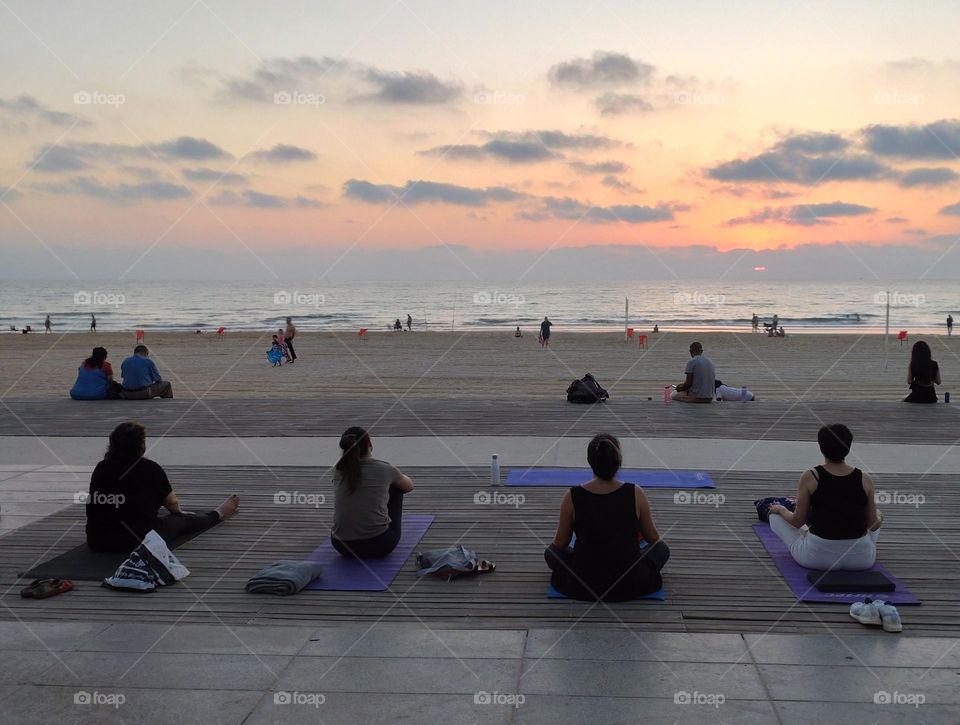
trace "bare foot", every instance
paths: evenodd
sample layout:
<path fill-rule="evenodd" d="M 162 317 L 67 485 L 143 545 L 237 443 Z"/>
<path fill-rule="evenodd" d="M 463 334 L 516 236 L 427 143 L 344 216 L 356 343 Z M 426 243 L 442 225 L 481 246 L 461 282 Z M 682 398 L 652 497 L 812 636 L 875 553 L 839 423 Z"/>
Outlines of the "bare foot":
<path fill-rule="evenodd" d="M 239 507 L 239 496 L 235 494 L 230 496 L 219 506 L 216 509 L 220 517 L 221 521 L 233 516 L 237 511 Z"/>

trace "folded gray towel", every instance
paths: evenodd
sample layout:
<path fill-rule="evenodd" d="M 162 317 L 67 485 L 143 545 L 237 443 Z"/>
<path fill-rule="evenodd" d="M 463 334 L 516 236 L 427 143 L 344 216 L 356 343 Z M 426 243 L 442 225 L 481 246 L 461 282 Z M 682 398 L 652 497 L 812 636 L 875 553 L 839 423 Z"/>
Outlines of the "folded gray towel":
<path fill-rule="evenodd" d="M 258 593 L 267 593 L 279 595 L 288 595 L 297 593 L 305 587 L 314 579 L 320 575 L 322 570 L 321 566 L 318 562 L 310 561 L 281 560 L 261 570 L 250 579 L 245 587 L 247 592 Z"/>

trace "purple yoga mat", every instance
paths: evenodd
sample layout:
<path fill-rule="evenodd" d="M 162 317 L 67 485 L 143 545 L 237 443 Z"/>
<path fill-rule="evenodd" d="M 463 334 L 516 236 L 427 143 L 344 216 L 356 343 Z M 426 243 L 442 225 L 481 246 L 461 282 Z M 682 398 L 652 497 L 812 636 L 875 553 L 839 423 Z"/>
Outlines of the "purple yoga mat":
<path fill-rule="evenodd" d="M 917 605 L 921 603 L 902 583 L 880 564 L 875 564 L 870 571 L 878 571 L 895 584 L 896 588 L 893 592 L 856 593 L 822 592 L 816 589 L 814 585 L 807 581 L 807 575 L 810 570 L 801 566 L 795 562 L 787 547 L 767 523 L 753 524 L 753 529 L 768 552 L 789 586 L 798 599 L 803 602 L 848 603 L 862 601 L 867 597 L 874 599 L 881 599 L 896 605 Z"/>
<path fill-rule="evenodd" d="M 321 576 L 313 580 L 305 589 L 320 590 L 381 591 L 386 590 L 434 520 L 434 515 L 403 515 L 401 538 L 396 548 L 388 556 L 376 559 L 354 560 L 343 558 L 333 547 L 328 539 L 306 558 L 309 560 L 320 562 L 323 568 Z"/>
<path fill-rule="evenodd" d="M 617 474 L 617 478 L 624 482 L 636 484 L 642 487 L 657 488 L 715 488 L 716 485 L 708 473 L 700 471 L 682 471 L 635 469 L 621 469 Z M 574 486 L 591 480 L 594 476 L 589 469 L 525 468 L 513 468 L 508 472 L 505 482 L 506 486 Z"/>

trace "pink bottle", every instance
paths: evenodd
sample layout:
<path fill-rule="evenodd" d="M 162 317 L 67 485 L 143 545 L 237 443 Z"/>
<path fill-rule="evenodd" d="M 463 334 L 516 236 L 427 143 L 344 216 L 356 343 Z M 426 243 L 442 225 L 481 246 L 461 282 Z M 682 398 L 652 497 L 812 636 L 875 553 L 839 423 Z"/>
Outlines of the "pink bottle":
<path fill-rule="evenodd" d="M 664 388 L 664 403 L 669 404 L 671 400 L 671 386 L 667 384 Z"/>

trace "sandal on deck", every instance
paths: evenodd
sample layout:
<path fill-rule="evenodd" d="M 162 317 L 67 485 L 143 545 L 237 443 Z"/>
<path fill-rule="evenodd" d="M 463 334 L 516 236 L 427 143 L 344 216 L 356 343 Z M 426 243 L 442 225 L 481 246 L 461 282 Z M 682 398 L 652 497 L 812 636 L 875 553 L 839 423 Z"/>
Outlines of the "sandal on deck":
<path fill-rule="evenodd" d="M 71 580 L 47 578 L 34 580 L 30 585 L 21 590 L 21 596 L 25 598 L 43 599 L 70 591 L 75 587 Z"/>

